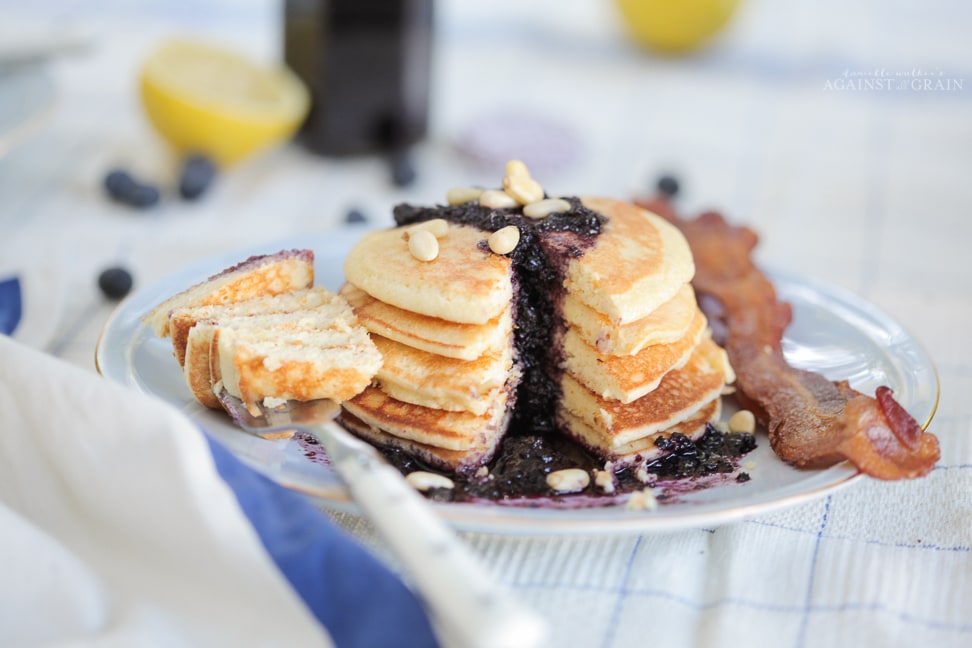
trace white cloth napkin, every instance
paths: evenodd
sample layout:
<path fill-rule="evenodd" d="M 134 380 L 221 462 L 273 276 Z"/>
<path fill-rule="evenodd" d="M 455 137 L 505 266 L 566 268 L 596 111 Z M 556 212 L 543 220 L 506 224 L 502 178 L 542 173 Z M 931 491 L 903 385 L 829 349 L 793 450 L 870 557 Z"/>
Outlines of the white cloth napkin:
<path fill-rule="evenodd" d="M 358 549 L 337 543 L 351 540 L 310 506 L 285 520 L 273 511 L 276 502 L 253 499 L 266 491 L 273 497 L 285 496 L 291 510 L 307 502 L 257 475 L 216 447 L 191 422 L 169 406 L 0 336 L 0 621 L 0 645 L 237 646 L 329 646 L 332 640 L 319 621 L 323 614 L 306 593 L 337 570 L 330 557 L 354 567 L 363 579 L 378 583 L 384 578 Z M 345 645 L 366 645 L 373 640 L 347 623 L 370 608 L 349 594 L 354 611 L 335 609 L 343 628 L 328 627 L 333 637 L 346 637 Z M 413 613 L 408 601 L 382 602 L 380 585 L 364 584 L 375 593 L 375 605 Z M 289 563 L 270 547 L 267 538 L 274 535 L 291 549 Z M 411 595 L 387 572 L 394 596 Z M 422 628 L 409 634 L 424 646 L 430 643 Z M 343 586 L 352 587 L 354 574 L 336 574 Z M 289 571 L 304 577 L 311 585 L 295 585 Z M 312 559 L 307 565 L 298 562 L 304 552 Z M 321 533 L 329 534 L 326 547 L 320 544 Z M 381 625 L 366 619 L 362 626 Z"/>

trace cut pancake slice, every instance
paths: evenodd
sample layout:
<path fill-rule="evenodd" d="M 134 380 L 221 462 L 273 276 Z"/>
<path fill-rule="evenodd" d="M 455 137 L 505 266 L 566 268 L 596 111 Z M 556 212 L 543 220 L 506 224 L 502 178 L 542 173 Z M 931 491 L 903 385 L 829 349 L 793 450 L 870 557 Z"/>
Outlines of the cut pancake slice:
<path fill-rule="evenodd" d="M 408 311 L 453 322 L 472 324 L 487 324 L 508 309 L 513 297 L 511 266 L 511 258 L 492 253 L 484 243 L 488 235 L 474 227 L 450 224 L 444 235 L 438 238 L 438 253 L 431 261 L 422 261 L 413 256 L 405 239 L 409 228 L 372 231 L 364 235 L 348 254 L 344 266 L 346 280 L 380 301 Z"/>
<path fill-rule="evenodd" d="M 474 360 L 487 353 L 499 351 L 507 346 L 513 325 L 512 310 L 509 306 L 499 315 L 485 324 L 462 324 L 405 310 L 380 301 L 362 290 L 350 284 L 345 284 L 339 292 L 354 308 L 361 324 L 374 333 L 417 349 L 451 358 Z"/>
<path fill-rule="evenodd" d="M 218 327 L 214 332 L 211 350 L 211 368 L 214 384 L 221 383 L 229 394 L 241 399 L 247 405 L 270 401 L 331 399 L 340 402 L 359 394 L 368 386 L 381 365 L 382 359 L 363 326 L 340 326 L 330 329 L 311 331 L 281 328 L 263 329 Z"/>
<path fill-rule="evenodd" d="M 668 373 L 657 388 L 644 397 L 627 404 L 601 398 L 565 373 L 562 379 L 563 398 L 562 407 L 596 430 L 606 453 L 613 453 L 619 448 L 638 439 L 660 432 L 689 418 L 704 405 L 720 397 L 725 383 L 735 380 L 725 352 L 708 337 L 704 337 L 685 365 Z"/>
<path fill-rule="evenodd" d="M 568 329 L 564 336 L 565 363 L 567 372 L 589 389 L 603 398 L 615 400 L 625 404 L 633 402 L 657 388 L 663 377 L 671 371 L 682 366 L 687 362 L 706 331 L 706 317 L 697 309 L 696 314 L 692 324 L 684 337 L 672 343 L 649 346 L 632 356 L 605 356 L 588 344 L 573 329 Z"/>
<path fill-rule="evenodd" d="M 679 433 L 695 441 L 704 434 L 707 423 L 719 417 L 721 410 L 721 399 L 717 398 L 705 404 L 688 418 L 667 428 L 663 431 L 641 437 L 624 444 L 612 446 L 601 429 L 591 425 L 581 418 L 563 410 L 558 418 L 564 432 L 575 441 L 606 460 L 611 461 L 616 469 L 653 460 L 668 453 L 654 445 L 657 439 Z"/>
<path fill-rule="evenodd" d="M 169 315 L 176 308 L 238 302 L 255 297 L 281 293 L 312 286 L 314 279 L 314 256 L 311 250 L 290 250 L 268 255 L 254 256 L 207 279 L 165 300 L 142 318 L 143 322 L 149 326 L 158 337 L 169 336 Z"/>
<path fill-rule="evenodd" d="M 605 315 L 613 324 L 622 325 L 642 319 L 672 298 L 694 276 L 695 266 L 687 241 L 677 228 L 660 217 L 629 203 L 605 198 L 583 198 L 583 205 L 608 217 L 604 228 L 592 247 L 568 265 L 565 283 L 566 291 L 594 310 Z"/>
<path fill-rule="evenodd" d="M 189 332 L 198 322 L 209 321 L 213 322 L 230 317 L 249 316 L 292 312 L 313 309 L 327 309 L 324 315 L 334 319 L 342 318 L 351 321 L 354 317 L 349 306 L 342 298 L 323 287 L 314 287 L 258 297 L 234 303 L 174 308 L 169 317 L 169 331 L 172 341 L 174 353 L 180 365 L 184 365 Z M 254 325 L 265 325 L 254 320 Z"/>
<path fill-rule="evenodd" d="M 415 457 L 433 467 L 448 472 L 464 475 L 470 474 L 490 461 L 497 451 L 502 434 L 500 430 L 505 429 L 509 412 L 497 427 L 489 432 L 483 445 L 467 447 L 461 450 L 451 450 L 425 444 L 395 436 L 384 432 L 378 427 L 366 423 L 351 414 L 345 409 L 339 417 L 340 423 L 354 434 L 376 446 L 403 451 L 410 456 Z"/>
<path fill-rule="evenodd" d="M 372 339 L 383 357 L 383 364 L 375 378 L 383 391 L 398 400 L 431 408 L 450 411 L 466 411 L 482 416 L 497 400 L 497 390 L 502 389 L 509 379 L 513 364 L 512 346 L 508 341 L 504 351 L 485 355 L 475 360 L 467 361 L 444 357 L 410 347 L 374 334 Z"/>
<path fill-rule="evenodd" d="M 329 299 L 314 307 L 287 312 L 246 315 L 242 314 L 226 316 L 212 311 L 213 318 L 198 322 L 188 330 L 185 340 L 185 351 L 183 367 L 184 378 L 195 398 L 203 405 L 216 409 L 222 407 L 212 388 L 213 382 L 210 357 L 213 337 L 218 328 L 247 329 L 257 329 L 267 331 L 317 331 L 331 329 L 347 329 L 354 324 L 355 318 L 350 306 L 332 294 L 333 299 Z M 225 313 L 245 313 L 247 309 L 238 309 L 231 305 L 226 307 L 219 307 Z M 178 329 L 173 327 L 173 342 Z"/>
<path fill-rule="evenodd" d="M 505 429 L 504 423 L 507 417 L 508 399 L 506 390 L 500 390 L 490 409 L 483 415 L 479 416 L 466 412 L 453 412 L 425 407 L 400 401 L 390 396 L 377 387 L 368 387 L 361 394 L 343 403 L 344 409 L 362 422 L 391 436 L 443 449 L 457 451 L 487 447 L 496 443 Z"/>
<path fill-rule="evenodd" d="M 616 325 L 605 315 L 596 311 L 570 294 L 565 296 L 563 304 L 563 316 L 568 323 L 585 341 L 603 354 L 624 356 L 636 354 L 647 346 L 671 343 L 684 337 L 692 323 L 698 308 L 694 291 L 690 284 L 685 284 L 672 298 L 643 318 L 625 325 Z"/>

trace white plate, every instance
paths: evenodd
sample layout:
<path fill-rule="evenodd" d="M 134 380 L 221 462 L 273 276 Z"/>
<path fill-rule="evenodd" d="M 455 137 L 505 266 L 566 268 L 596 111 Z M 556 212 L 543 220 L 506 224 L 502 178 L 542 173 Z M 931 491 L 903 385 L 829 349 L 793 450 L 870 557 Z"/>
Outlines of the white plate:
<path fill-rule="evenodd" d="M 254 253 L 269 253 L 296 246 L 315 250 L 317 283 L 336 290 L 343 281 L 342 260 L 362 231 L 354 229 L 317 233 L 210 260 L 178 272 L 129 296 L 108 320 L 96 350 L 97 367 L 103 375 L 169 402 L 199 423 L 249 465 L 287 487 L 310 495 L 333 509 L 356 512 L 335 475 L 327 467 L 309 460 L 297 440 L 271 441 L 250 436 L 233 427 L 226 416 L 198 405 L 185 386 L 168 340 L 157 339 L 140 321 L 140 317 L 162 300 Z M 817 471 L 799 471 L 781 462 L 771 451 L 766 437 L 758 437 L 758 447 L 743 459 L 751 482 L 733 483 L 683 495 L 653 511 L 630 511 L 621 506 L 563 509 L 514 507 L 498 504 L 432 504 L 456 528 L 485 532 L 524 534 L 646 532 L 688 527 L 713 526 L 813 499 L 856 481 L 860 474 L 848 463 Z M 895 321 L 867 302 L 838 289 L 778 273 L 771 274 L 781 298 L 794 306 L 794 320 L 784 339 L 785 354 L 794 365 L 822 373 L 832 379 L 848 379 L 854 387 L 869 394 L 882 383 L 892 387 L 898 399 L 918 421 L 928 425 L 937 407 L 939 388 L 936 372 L 927 354 Z"/>

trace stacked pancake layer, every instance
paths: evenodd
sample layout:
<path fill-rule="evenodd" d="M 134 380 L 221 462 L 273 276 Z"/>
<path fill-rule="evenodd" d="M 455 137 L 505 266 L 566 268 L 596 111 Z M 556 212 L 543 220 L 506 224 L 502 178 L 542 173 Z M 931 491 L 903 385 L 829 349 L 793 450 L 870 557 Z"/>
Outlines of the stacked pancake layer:
<path fill-rule="evenodd" d="M 346 284 L 340 293 L 354 308 L 360 322 L 369 331 L 384 360 L 370 388 L 344 403 L 344 426 L 376 444 L 401 449 L 441 469 L 462 473 L 474 470 L 491 459 L 507 427 L 518 377 L 513 355 L 512 277 L 510 259 L 490 252 L 481 245 L 487 236 L 477 228 L 450 224 L 438 238 L 438 254 L 433 261 L 421 261 L 409 252 L 407 227 L 367 233 L 350 252 L 345 263 Z"/>
<path fill-rule="evenodd" d="M 563 312 L 566 328 L 562 338 L 564 365 L 558 420 L 564 433 L 619 466 L 646 462 L 662 454 L 653 443 L 660 436 L 678 432 L 695 439 L 704 432 L 706 422 L 718 416 L 724 385 L 735 380 L 725 352 L 712 341 L 705 316 L 698 307 L 690 283 L 695 267 L 676 234 L 657 217 L 623 202 L 587 198 L 584 205 L 612 216 L 607 226 L 611 236 L 602 235 L 594 248 L 583 257 L 583 264 L 573 262 L 568 270 Z"/>

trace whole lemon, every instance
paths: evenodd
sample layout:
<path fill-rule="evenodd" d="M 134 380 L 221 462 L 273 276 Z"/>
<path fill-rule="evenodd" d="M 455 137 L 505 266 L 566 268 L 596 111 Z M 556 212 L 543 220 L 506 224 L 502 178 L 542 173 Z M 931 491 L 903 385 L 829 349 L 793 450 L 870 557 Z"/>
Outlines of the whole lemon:
<path fill-rule="evenodd" d="M 173 40 L 160 45 L 146 57 L 139 76 L 142 103 L 150 121 L 163 138 L 180 154 L 199 153 L 206 155 L 221 165 L 229 165 L 292 136 L 305 118 L 310 106 L 309 91 L 289 69 L 263 67 L 232 51 L 205 43 L 188 40 Z"/>
<path fill-rule="evenodd" d="M 615 0 L 632 38 L 641 45 L 652 50 L 673 54 L 681 54 L 696 49 L 710 40 L 729 22 L 739 4 L 739 0 Z"/>

